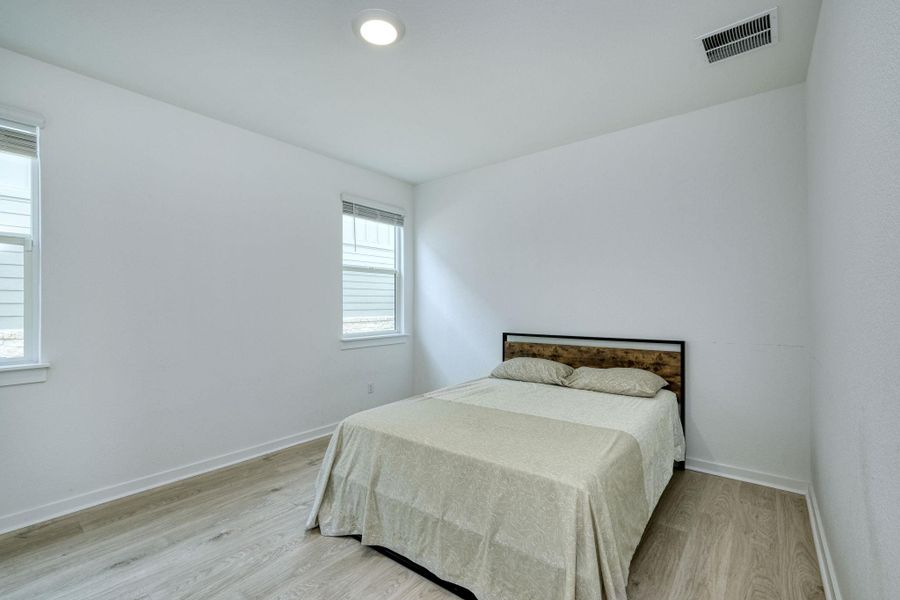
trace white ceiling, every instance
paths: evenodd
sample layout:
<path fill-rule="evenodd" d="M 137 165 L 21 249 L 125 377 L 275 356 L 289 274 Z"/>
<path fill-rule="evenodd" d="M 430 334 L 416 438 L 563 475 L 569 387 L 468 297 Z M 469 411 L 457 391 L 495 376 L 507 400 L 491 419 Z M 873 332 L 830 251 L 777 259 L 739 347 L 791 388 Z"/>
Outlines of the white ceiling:
<path fill-rule="evenodd" d="M 713 65 L 706 65 L 695 36 L 770 8 L 776 0 L 441 0 L 3 0 L 0 4 L 0 45 L 147 95 L 279 139 L 415 183 L 714 104 L 804 81 L 818 15 L 820 0 L 779 0 L 781 40 L 777 45 Z M 406 36 L 394 47 L 376 48 L 364 44 L 351 32 L 350 21 L 362 8 L 383 8 L 395 12 L 406 24 Z"/>

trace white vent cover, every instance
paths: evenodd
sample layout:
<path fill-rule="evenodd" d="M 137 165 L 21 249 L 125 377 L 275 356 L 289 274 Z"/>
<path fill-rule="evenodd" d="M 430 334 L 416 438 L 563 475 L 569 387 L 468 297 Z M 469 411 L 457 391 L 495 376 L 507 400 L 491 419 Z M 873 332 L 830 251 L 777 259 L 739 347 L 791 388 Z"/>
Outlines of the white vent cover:
<path fill-rule="evenodd" d="M 710 64 L 724 60 L 774 43 L 778 41 L 777 18 L 777 8 L 773 8 L 762 13 L 708 33 L 698 37 L 701 42 L 707 59 Z"/>

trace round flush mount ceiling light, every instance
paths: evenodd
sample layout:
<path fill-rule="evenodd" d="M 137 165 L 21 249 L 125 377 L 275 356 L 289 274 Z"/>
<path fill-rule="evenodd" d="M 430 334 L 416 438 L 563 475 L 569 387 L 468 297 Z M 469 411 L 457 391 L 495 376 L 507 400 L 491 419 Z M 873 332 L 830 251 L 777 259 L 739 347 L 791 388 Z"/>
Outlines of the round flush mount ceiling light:
<path fill-rule="evenodd" d="M 360 12 L 353 20 L 353 30 L 361 39 L 373 45 L 380 46 L 387 46 L 397 42 L 403 37 L 405 27 L 397 16 L 387 11 L 379 9 L 368 9 Z"/>

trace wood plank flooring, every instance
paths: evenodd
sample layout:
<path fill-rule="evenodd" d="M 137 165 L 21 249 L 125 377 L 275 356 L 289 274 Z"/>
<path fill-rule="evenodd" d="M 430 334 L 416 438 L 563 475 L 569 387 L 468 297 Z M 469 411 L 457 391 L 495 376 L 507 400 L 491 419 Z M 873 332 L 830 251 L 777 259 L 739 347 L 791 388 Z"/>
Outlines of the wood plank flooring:
<path fill-rule="evenodd" d="M 6 600 L 158 600 L 190 599 L 417 600 L 459 599 L 447 591 L 350 538 L 328 538 L 303 530 L 326 440 L 320 440 L 97 507 L 38 526 L 0 536 L 0 596 Z M 628 595 L 631 600 L 824 599 L 804 498 L 795 494 L 687 471 L 676 473 L 653 516 L 632 564 Z"/>

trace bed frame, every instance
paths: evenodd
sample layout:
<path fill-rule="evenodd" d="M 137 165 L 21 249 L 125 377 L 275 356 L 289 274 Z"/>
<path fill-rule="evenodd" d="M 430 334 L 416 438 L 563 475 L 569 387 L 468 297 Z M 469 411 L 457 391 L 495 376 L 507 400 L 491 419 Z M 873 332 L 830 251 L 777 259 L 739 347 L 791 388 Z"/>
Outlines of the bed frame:
<path fill-rule="evenodd" d="M 520 357 L 536 357 L 563 363 L 575 368 L 584 366 L 598 368 L 624 367 L 644 369 L 657 374 L 668 382 L 668 389 L 675 393 L 678 401 L 680 421 L 684 432 L 685 423 L 685 342 L 681 340 L 669 340 L 575 336 L 503 332 L 502 360 Z M 684 462 L 675 462 L 675 469 L 684 470 Z"/>

